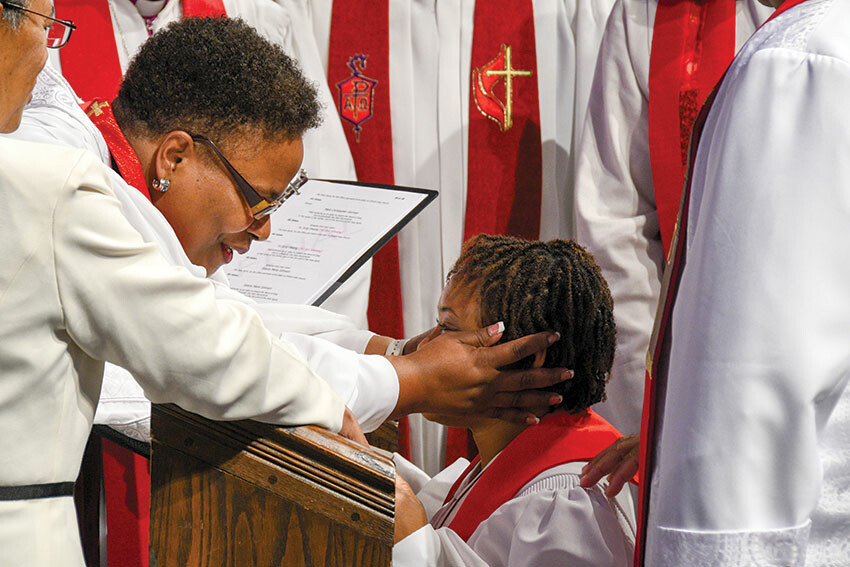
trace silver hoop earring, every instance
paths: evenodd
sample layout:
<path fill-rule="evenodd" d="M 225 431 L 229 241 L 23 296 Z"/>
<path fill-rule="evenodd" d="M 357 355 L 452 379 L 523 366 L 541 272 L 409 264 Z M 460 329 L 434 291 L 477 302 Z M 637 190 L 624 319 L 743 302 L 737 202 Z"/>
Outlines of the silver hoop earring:
<path fill-rule="evenodd" d="M 170 185 L 170 181 L 166 178 L 162 178 L 158 179 L 154 179 L 152 182 L 152 188 L 159 192 L 164 193 L 169 189 Z"/>

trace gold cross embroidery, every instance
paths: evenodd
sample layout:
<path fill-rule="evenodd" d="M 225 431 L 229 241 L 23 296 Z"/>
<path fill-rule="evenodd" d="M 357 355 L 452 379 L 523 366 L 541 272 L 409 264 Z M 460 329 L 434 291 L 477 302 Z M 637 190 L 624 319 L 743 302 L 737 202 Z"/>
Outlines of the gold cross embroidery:
<path fill-rule="evenodd" d="M 505 110 L 505 119 L 504 130 L 506 131 L 512 127 L 512 109 L 513 87 L 513 81 L 514 77 L 529 76 L 533 75 L 531 70 L 517 70 L 512 67 L 512 54 L 511 45 L 505 47 L 505 64 L 504 69 L 486 70 L 482 73 L 486 76 L 496 76 L 504 78 L 506 91 Z"/>
<path fill-rule="evenodd" d="M 104 113 L 102 109 L 109 106 L 109 102 L 93 102 L 87 112 L 87 116 L 91 117 L 94 116 L 96 117 L 101 115 Z"/>

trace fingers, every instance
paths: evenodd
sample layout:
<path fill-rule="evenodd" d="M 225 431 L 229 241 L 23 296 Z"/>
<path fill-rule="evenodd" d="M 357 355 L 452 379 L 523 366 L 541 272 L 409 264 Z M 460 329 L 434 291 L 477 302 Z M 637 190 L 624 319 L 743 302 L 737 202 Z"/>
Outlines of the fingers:
<path fill-rule="evenodd" d="M 534 425 L 540 422 L 540 419 L 535 414 L 525 410 L 507 407 L 508 408 L 491 408 L 487 413 L 488 417 L 519 424 Z"/>
<path fill-rule="evenodd" d="M 464 332 L 456 333 L 458 340 L 463 343 L 477 347 L 487 347 L 496 343 L 500 339 L 504 329 L 504 322 L 498 322 L 487 327 L 478 329 L 472 332 Z"/>
<path fill-rule="evenodd" d="M 630 458 L 620 464 L 620 465 L 613 473 L 609 475 L 608 480 L 609 484 L 605 491 L 606 496 L 611 498 L 617 495 L 623 488 L 634 476 L 638 472 L 639 464 L 636 454 L 633 458 Z"/>
<path fill-rule="evenodd" d="M 562 396 L 556 393 L 542 391 L 526 390 L 528 391 L 496 393 L 491 400 L 491 405 L 495 408 L 512 408 L 525 410 L 537 414 L 539 410 L 546 411 L 551 406 L 560 404 L 563 400 Z"/>
<path fill-rule="evenodd" d="M 365 447 L 369 447 L 369 444 L 356 418 L 349 408 L 346 407 L 344 414 L 342 427 L 339 432 L 340 435 Z"/>
<path fill-rule="evenodd" d="M 624 484 L 637 472 L 638 462 L 639 437 L 635 435 L 621 438 L 602 451 L 583 468 L 580 483 L 582 487 L 587 488 L 594 485 L 605 476 L 609 475 L 610 490 L 615 494 L 619 492 Z M 616 481 L 616 485 L 612 484 Z"/>
<path fill-rule="evenodd" d="M 502 371 L 493 383 L 496 392 L 517 392 L 525 390 L 532 390 L 546 388 L 562 382 L 573 377 L 573 371 L 560 368 L 538 368 L 534 369 Z"/>
<path fill-rule="evenodd" d="M 482 351 L 482 356 L 486 357 L 485 364 L 494 367 L 501 367 L 523 359 L 547 348 L 561 337 L 558 333 L 546 332 L 542 332 L 516 339 L 487 349 Z M 494 344 L 497 341 L 493 341 L 488 344 Z M 477 346 L 487 346 L 485 343 Z"/>

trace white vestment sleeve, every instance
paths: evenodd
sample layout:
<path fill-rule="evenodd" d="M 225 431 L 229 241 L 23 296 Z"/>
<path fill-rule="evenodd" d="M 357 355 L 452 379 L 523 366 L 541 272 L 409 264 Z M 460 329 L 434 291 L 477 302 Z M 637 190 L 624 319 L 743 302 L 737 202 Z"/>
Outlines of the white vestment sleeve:
<path fill-rule="evenodd" d="M 594 255 L 611 290 L 617 327 L 617 348 L 607 392 L 607 401 L 593 408 L 624 434 L 639 433 L 646 354 L 658 299 L 663 258 L 649 158 L 648 107 L 649 52 L 655 3 L 618 0 L 614 7 L 607 24 L 598 58 L 583 135 L 579 144 L 575 188 L 576 239 Z"/>
<path fill-rule="evenodd" d="M 587 490 L 580 487 L 578 474 L 567 472 L 580 468 L 571 463 L 545 472 L 533 480 L 512 499 L 500 507 L 475 530 L 467 544 L 450 528 L 433 528 L 429 523 L 394 546 L 393 563 L 394 567 L 480 567 L 528 567 L 546 565 L 561 565 L 579 567 L 628 566 L 632 560 L 634 536 L 629 521 L 623 522 L 621 512 L 628 514 L 632 506 L 628 492 L 624 493 L 624 507 L 619 506 L 605 497 L 602 486 Z"/>
<path fill-rule="evenodd" d="M 850 47 L 845 30 L 850 14 L 847 3 L 815 0 L 792 9 L 765 25 L 743 50 L 727 74 L 705 126 L 696 160 L 687 235 L 688 255 L 673 313 L 669 374 L 652 484 L 647 563 L 654 566 L 823 565 L 845 564 L 846 552 L 839 563 L 806 561 L 808 532 L 824 485 L 835 481 L 847 500 L 846 468 L 841 478 L 824 477 L 820 445 L 834 421 L 833 408 L 846 393 L 850 367 L 850 253 L 850 113 L 842 111 L 850 94 Z"/>
<path fill-rule="evenodd" d="M 120 364 L 131 370 L 152 401 L 176 403 L 187 409 L 215 419 L 254 418 L 272 423 L 321 425 L 336 431 L 341 427 L 343 404 L 326 382 L 319 378 L 301 358 L 267 332 L 258 316 L 240 303 L 215 299 L 213 285 L 167 263 L 153 244 L 146 244 L 121 214 L 121 208 L 112 191 L 108 170 L 88 156 L 72 175 L 67 185 L 82 188 L 64 193 L 56 205 L 54 218 L 55 260 L 59 295 L 69 336 L 88 355 Z"/>

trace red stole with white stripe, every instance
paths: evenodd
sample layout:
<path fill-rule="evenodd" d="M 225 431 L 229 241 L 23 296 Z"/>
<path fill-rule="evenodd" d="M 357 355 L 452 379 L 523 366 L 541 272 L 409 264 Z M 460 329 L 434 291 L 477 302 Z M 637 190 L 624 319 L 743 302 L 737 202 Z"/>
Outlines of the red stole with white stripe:
<path fill-rule="evenodd" d="M 651 478 L 654 462 L 657 433 L 657 411 L 660 403 L 664 401 L 668 376 L 668 366 L 671 341 L 670 325 L 681 276 L 687 260 L 687 229 L 693 168 L 703 128 L 726 70 L 710 93 L 694 122 L 688 153 L 688 167 L 677 219 L 669 252 L 660 295 L 663 301 L 659 306 L 648 355 L 640 438 L 641 444 L 640 448 L 639 479 L 638 526 L 635 554 L 635 567 L 643 567 L 645 560 L 645 544 L 651 494 Z M 786 0 L 767 21 L 771 19 L 806 0 Z"/>
<path fill-rule="evenodd" d="M 109 3 L 105 0 L 54 0 L 56 18 L 73 20 L 77 26 L 73 39 L 59 51 L 63 75 L 73 88 L 76 94 L 84 100 L 90 100 L 96 97 L 109 101 L 115 100 L 123 77 L 120 64 Z M 227 16 L 222 0 L 183 0 L 183 17 Z"/>
<path fill-rule="evenodd" d="M 691 128 L 704 101 L 735 55 L 736 0 L 659 0 L 654 24 L 649 77 L 649 143 L 655 199 L 662 244 L 667 252 L 672 237 L 685 177 Z"/>
<path fill-rule="evenodd" d="M 511 441 L 484 471 L 469 491 L 448 527 L 467 541 L 481 522 L 485 520 L 499 507 L 511 499 L 529 482 L 545 471 L 559 465 L 577 461 L 588 461 L 622 436 L 615 428 L 593 411 L 589 409 L 579 414 L 556 412 L 545 416 L 538 425 L 530 426 Z M 478 463 L 480 457 L 476 457 L 448 493 L 445 502 L 449 502 L 462 482 Z"/>

